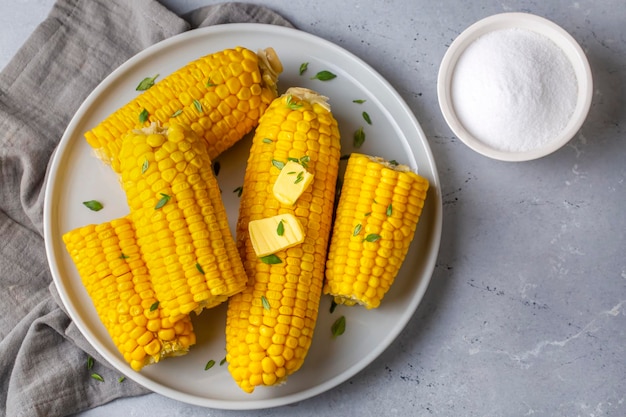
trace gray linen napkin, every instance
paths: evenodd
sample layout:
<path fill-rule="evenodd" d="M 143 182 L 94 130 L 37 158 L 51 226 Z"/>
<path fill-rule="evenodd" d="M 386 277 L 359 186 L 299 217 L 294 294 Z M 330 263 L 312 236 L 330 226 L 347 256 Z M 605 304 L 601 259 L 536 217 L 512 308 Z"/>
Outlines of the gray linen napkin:
<path fill-rule="evenodd" d="M 49 271 L 44 249 L 42 217 L 45 175 L 48 162 L 70 119 L 87 95 L 114 69 L 136 53 L 161 40 L 196 27 L 235 22 L 257 22 L 292 26 L 289 22 L 267 8 L 243 3 L 226 3 L 203 7 L 181 18 L 153 0 L 58 0 L 47 19 L 39 26 L 0 75 L 0 414 L 8 416 L 63 416 L 94 407 L 120 397 L 144 394 L 148 391 L 128 379 L 120 383 L 118 379 L 121 375 L 102 359 L 87 342 L 63 310 Z M 96 360 L 92 370 L 86 369 L 89 355 Z M 100 383 L 89 376 L 95 371 L 105 379 Z"/>

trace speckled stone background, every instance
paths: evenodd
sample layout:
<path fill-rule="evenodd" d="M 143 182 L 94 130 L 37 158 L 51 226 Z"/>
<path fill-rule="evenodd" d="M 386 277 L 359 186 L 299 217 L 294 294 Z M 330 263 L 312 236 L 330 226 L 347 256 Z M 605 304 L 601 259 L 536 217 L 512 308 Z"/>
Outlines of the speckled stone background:
<path fill-rule="evenodd" d="M 626 416 L 626 183 L 625 103 L 626 63 L 626 6 L 619 0 L 588 1 L 401 1 L 270 0 L 261 2 L 279 12 L 299 28 L 336 43 L 360 57 L 381 73 L 409 104 L 425 131 L 437 162 L 442 185 L 444 223 L 441 250 L 429 290 L 407 328 L 389 348 L 365 370 L 333 390 L 292 406 L 249 412 L 214 410 L 187 405 L 155 394 L 116 401 L 79 415 L 83 417 L 124 416 L 472 416 Z M 589 58 L 595 82 L 592 108 L 586 123 L 570 143 L 555 154 L 532 162 L 508 163 L 490 160 L 471 151 L 453 135 L 440 113 L 436 95 L 436 79 L 440 61 L 453 39 L 475 21 L 493 14 L 514 11 L 531 12 L 561 24 L 580 44 Z M 4 66 L 52 6 L 53 0 L 17 0 L 0 4 L 0 66 Z M 212 2 L 208 0 L 162 0 L 163 4 L 179 14 Z"/>

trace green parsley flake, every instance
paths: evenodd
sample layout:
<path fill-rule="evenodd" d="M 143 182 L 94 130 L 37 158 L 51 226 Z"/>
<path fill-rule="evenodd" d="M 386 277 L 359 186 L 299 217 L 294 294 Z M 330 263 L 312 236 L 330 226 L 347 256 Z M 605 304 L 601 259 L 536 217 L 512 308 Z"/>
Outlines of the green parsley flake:
<path fill-rule="evenodd" d="M 362 229 L 362 223 L 361 225 L 360 223 L 356 225 L 353 232 L 353 236 L 358 236 Z"/>
<path fill-rule="evenodd" d="M 267 298 L 263 295 L 261 297 L 261 301 L 264 309 L 269 311 L 271 308 L 271 306 Z"/>
<path fill-rule="evenodd" d="M 355 148 L 359 148 L 363 145 L 366 136 L 362 126 L 360 128 L 355 131 L 353 139 L 353 144 Z"/>
<path fill-rule="evenodd" d="M 90 377 L 98 381 L 103 382 L 104 382 L 104 380 L 102 376 L 97 373 L 92 373 Z"/>
<path fill-rule="evenodd" d="M 152 87 L 155 83 L 156 78 L 160 75 L 158 74 L 153 77 L 147 77 L 142 80 L 138 85 L 136 88 L 136 91 L 143 91 L 147 90 Z"/>
<path fill-rule="evenodd" d="M 362 115 L 363 119 L 370 125 L 372 125 L 372 122 L 370 117 L 368 113 L 364 111 L 363 110 Z"/>
<path fill-rule="evenodd" d="M 181 109 L 179 109 L 175 111 L 170 117 L 171 118 L 175 118 L 183 113 L 183 110 Z"/>
<path fill-rule="evenodd" d="M 81 204 L 85 205 L 88 208 L 93 211 L 100 211 L 103 207 L 102 203 L 98 202 L 100 201 L 92 200 L 88 200 L 90 201 L 85 201 Z"/>
<path fill-rule="evenodd" d="M 203 111 L 202 105 L 201 102 L 195 99 L 194 98 L 193 104 L 198 113 L 202 113 Z"/>
<path fill-rule="evenodd" d="M 139 117 L 139 122 L 142 124 L 148 121 L 149 115 L 148 111 L 145 108 L 140 112 Z"/>
<path fill-rule="evenodd" d="M 280 220 L 277 227 L 277 231 L 278 236 L 283 236 L 285 231 L 284 224 L 283 220 Z"/>
<path fill-rule="evenodd" d="M 212 359 L 210 360 L 209 360 L 205 366 L 204 371 L 205 369 L 205 371 L 210 369 L 215 365 L 215 361 Z"/>
<path fill-rule="evenodd" d="M 286 100 L 286 104 L 289 109 L 294 110 L 298 109 L 302 107 L 302 104 L 295 101 L 292 95 L 288 95 Z"/>
<path fill-rule="evenodd" d="M 199 263 L 196 263 L 196 268 L 203 276 L 205 273 L 202 267 Z"/>
<path fill-rule="evenodd" d="M 284 162 L 272 159 L 272 165 L 281 170 L 284 168 L 285 164 Z"/>
<path fill-rule="evenodd" d="M 260 257 L 260 259 L 263 263 L 272 265 L 273 264 L 278 264 L 282 263 L 282 261 L 279 257 L 274 254 L 271 254 L 266 256 Z"/>
<path fill-rule="evenodd" d="M 162 193 L 159 194 L 162 196 L 160 200 L 157 203 L 155 207 L 155 210 L 162 208 L 166 204 L 170 201 L 171 197 L 169 195 Z"/>
<path fill-rule="evenodd" d="M 159 304 L 159 301 L 154 302 L 152 305 L 151 305 L 149 310 L 150 312 L 154 311 L 158 308 Z"/>
<path fill-rule="evenodd" d="M 243 190 L 243 186 L 240 186 L 236 188 L 232 191 L 235 193 L 237 193 L 237 196 L 240 197 L 241 197 Z"/>
<path fill-rule="evenodd" d="M 311 80 L 318 79 L 316 80 L 324 81 L 328 81 L 338 77 L 333 73 L 329 71 L 325 70 L 317 73 L 315 76 L 311 77 Z"/>
<path fill-rule="evenodd" d="M 300 76 L 304 74 L 308 68 L 308 62 L 305 62 L 301 64 L 299 68 L 299 74 Z"/>
<path fill-rule="evenodd" d="M 364 241 L 370 242 L 372 243 L 377 241 L 381 239 L 381 236 L 378 234 L 368 234 L 364 239 Z"/>
<path fill-rule="evenodd" d="M 340 335 L 344 334 L 346 327 L 346 321 L 345 316 L 342 316 L 336 320 L 331 327 L 331 330 L 333 338 L 335 338 Z"/>

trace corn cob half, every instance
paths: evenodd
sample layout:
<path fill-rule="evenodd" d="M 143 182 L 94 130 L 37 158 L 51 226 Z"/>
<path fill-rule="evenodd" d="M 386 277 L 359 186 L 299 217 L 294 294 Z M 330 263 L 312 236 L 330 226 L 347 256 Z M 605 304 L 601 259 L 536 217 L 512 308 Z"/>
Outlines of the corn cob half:
<path fill-rule="evenodd" d="M 426 179 L 413 172 L 406 166 L 387 162 L 381 158 L 354 153 L 349 158 L 338 203 L 326 268 L 325 294 L 332 294 L 336 303 L 350 305 L 361 304 L 369 309 L 378 307 L 392 284 L 406 256 L 422 211 L 429 183 Z"/>
<path fill-rule="evenodd" d="M 229 299 L 226 326 L 226 355 L 231 375 L 244 392 L 252 392 L 256 386 L 279 384 L 301 366 L 309 349 L 317 316 L 323 282 L 324 265 L 330 232 L 337 174 L 340 155 L 340 139 L 337 123 L 323 97 L 304 89 L 289 89 L 283 96 L 275 99 L 261 119 L 254 136 L 245 174 L 237 228 L 237 243 L 249 280 L 245 290 Z M 276 252 L 268 258 L 259 258 L 254 250 L 248 230 L 249 222 L 287 214 L 294 215 L 301 225 L 305 236 L 302 243 Z M 313 180 L 293 204 L 281 204 L 273 193 L 273 186 L 288 161 L 297 161 L 301 169 L 313 174 Z M 298 181 L 298 174 L 295 169 L 291 174 L 294 181 Z M 269 233 L 281 233 L 275 229 Z"/>
<path fill-rule="evenodd" d="M 125 217 L 98 225 L 90 225 L 75 229 L 62 236 L 67 249 L 76 266 L 82 281 L 94 305 L 98 315 L 119 351 L 134 370 L 138 371 L 146 365 L 157 362 L 166 357 L 184 355 L 196 341 L 189 316 L 173 323 L 164 313 L 155 296 L 148 272 L 136 242 L 133 223 Z"/>
<path fill-rule="evenodd" d="M 246 287 L 247 278 L 236 245 L 230 230 L 218 183 L 213 173 L 206 143 L 185 125 L 172 124 L 167 128 L 160 128 L 155 125 L 145 129 L 131 132 L 125 136 L 120 153 L 122 183 L 130 209 L 130 216 L 137 230 L 137 241 L 152 279 L 157 298 L 165 313 L 174 321 L 181 319 L 191 312 L 215 306 Z"/>
<path fill-rule="evenodd" d="M 277 95 L 276 84 L 278 76 L 282 71 L 282 64 L 272 48 L 255 53 L 242 46 L 207 55 L 190 63 L 159 81 L 108 117 L 92 129 L 85 133 L 86 140 L 100 158 L 111 165 L 114 171 L 120 172 L 119 152 L 122 138 L 127 131 L 148 126 L 156 121 L 165 127 L 174 122 L 188 124 L 199 136 L 204 138 L 208 145 L 209 157 L 213 159 L 240 139 L 257 125 L 259 118 L 269 104 Z"/>

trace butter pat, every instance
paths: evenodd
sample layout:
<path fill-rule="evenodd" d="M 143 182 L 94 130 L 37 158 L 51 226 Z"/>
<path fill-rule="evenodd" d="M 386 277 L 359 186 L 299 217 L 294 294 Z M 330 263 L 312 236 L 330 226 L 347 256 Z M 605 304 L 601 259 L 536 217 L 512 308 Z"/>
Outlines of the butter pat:
<path fill-rule="evenodd" d="M 298 245 L 304 241 L 304 233 L 301 225 L 297 218 L 291 214 L 283 214 L 258 220 L 249 221 L 248 229 L 252 245 L 255 252 L 258 257 L 266 256 L 277 252 L 284 249 Z"/>
<path fill-rule="evenodd" d="M 300 164 L 293 161 L 288 161 L 282 169 L 273 187 L 273 194 L 277 200 L 286 205 L 292 206 L 307 188 L 313 180 L 314 175 L 310 173 Z"/>

